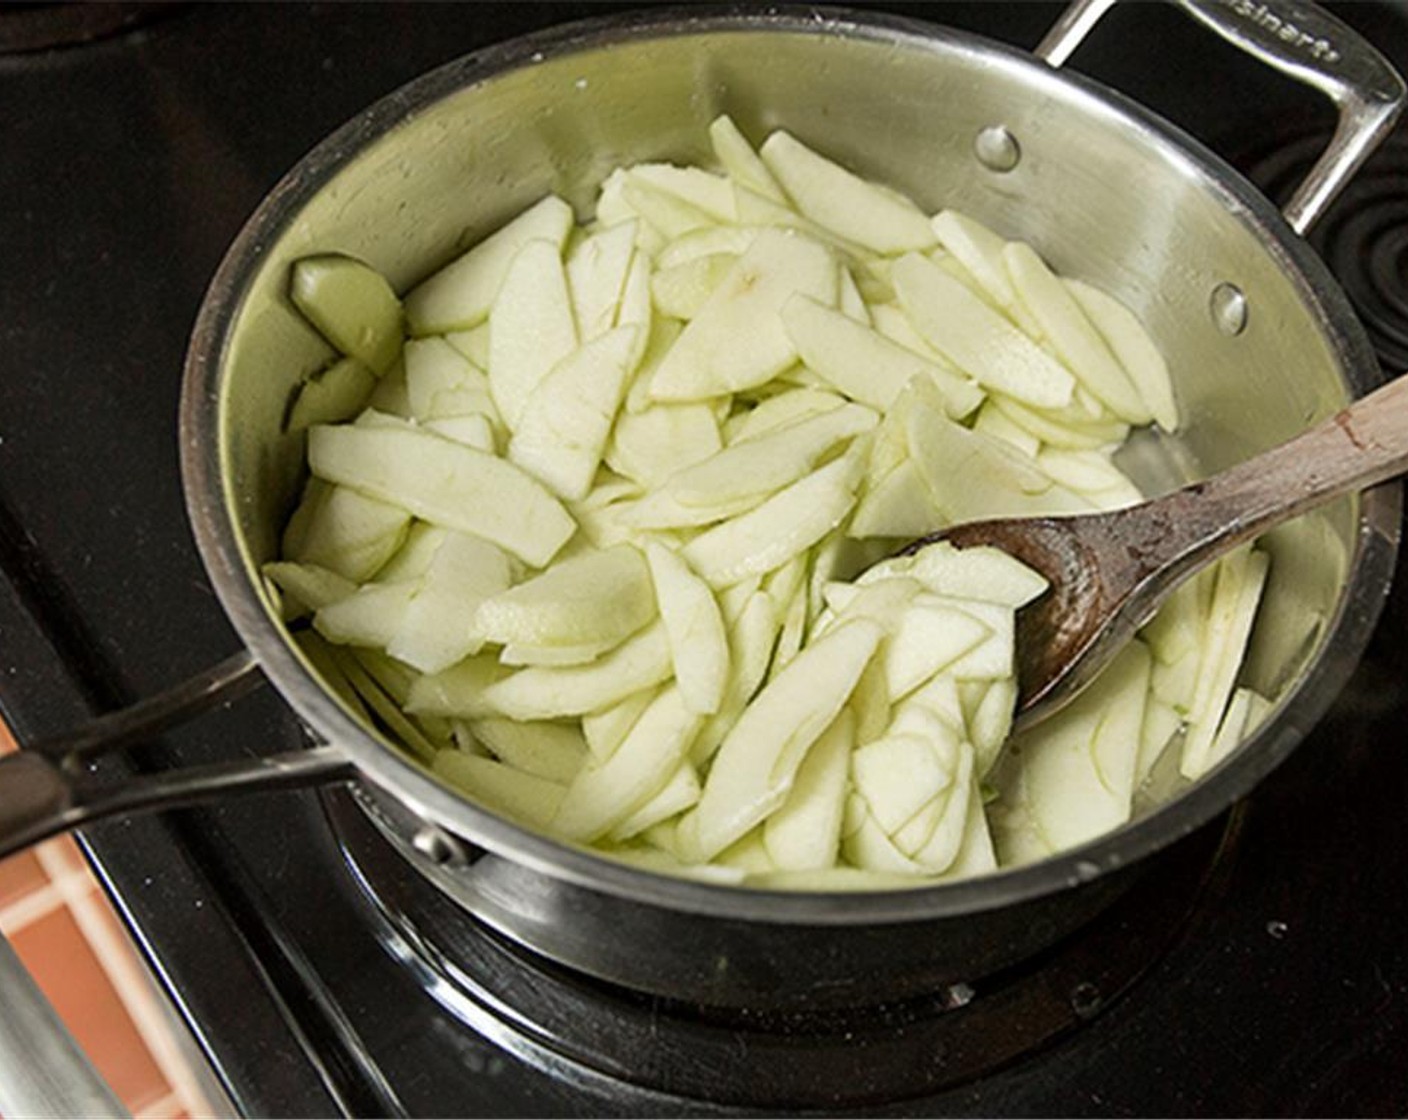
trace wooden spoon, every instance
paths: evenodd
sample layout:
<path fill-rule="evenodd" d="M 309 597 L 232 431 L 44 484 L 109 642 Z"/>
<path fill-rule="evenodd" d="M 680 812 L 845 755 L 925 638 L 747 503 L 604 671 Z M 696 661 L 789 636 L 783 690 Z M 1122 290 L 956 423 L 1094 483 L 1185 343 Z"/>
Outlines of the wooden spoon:
<path fill-rule="evenodd" d="M 1112 512 L 1049 518 L 1008 518 L 965 523 L 922 538 L 901 551 L 906 555 L 942 539 L 958 547 L 995 546 L 1044 575 L 1051 588 L 1016 614 L 1016 651 L 1018 691 L 1015 726 L 1023 729 L 1057 710 L 1088 684 L 1181 582 L 1234 547 L 1280 523 L 1343 494 L 1368 487 L 1408 471 L 1408 375 L 1396 379 L 1286 443 L 1211 478 L 1138 505 Z"/>

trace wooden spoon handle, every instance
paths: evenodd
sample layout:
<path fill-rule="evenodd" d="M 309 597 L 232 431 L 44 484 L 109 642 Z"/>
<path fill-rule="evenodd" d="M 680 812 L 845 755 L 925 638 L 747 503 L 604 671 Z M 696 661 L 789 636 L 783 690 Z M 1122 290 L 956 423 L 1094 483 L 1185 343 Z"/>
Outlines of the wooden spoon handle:
<path fill-rule="evenodd" d="M 1188 571 L 1264 531 L 1345 493 L 1370 487 L 1408 471 L 1408 377 L 1393 380 L 1291 440 L 1211 478 L 1160 498 L 1146 507 L 1161 536 L 1155 561 Z"/>

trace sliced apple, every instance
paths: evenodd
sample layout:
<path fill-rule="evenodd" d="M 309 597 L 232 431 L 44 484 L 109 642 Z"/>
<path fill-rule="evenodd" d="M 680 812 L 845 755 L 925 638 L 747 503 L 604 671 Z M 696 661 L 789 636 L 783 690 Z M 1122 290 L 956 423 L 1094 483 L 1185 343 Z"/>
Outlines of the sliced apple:
<path fill-rule="evenodd" d="M 650 395 L 657 400 L 698 400 L 759 385 L 786 369 L 796 358 L 796 351 L 780 318 L 780 308 L 795 292 L 803 292 L 826 304 L 834 304 L 837 296 L 837 265 L 827 249 L 804 235 L 770 228 L 761 231 L 661 361 L 650 382 Z"/>
<path fill-rule="evenodd" d="M 677 685 L 687 709 L 703 715 L 711 715 L 719 709 L 726 686 L 729 667 L 728 646 L 723 622 L 715 597 L 707 584 L 695 575 L 681 556 L 658 544 L 648 544 L 646 554 L 659 612 L 668 634 Z"/>
<path fill-rule="evenodd" d="M 289 296 L 306 319 L 340 352 L 359 361 L 376 374 L 386 373 L 400 356 L 402 341 L 402 305 L 385 278 L 365 263 L 341 254 L 323 254 L 300 259 L 294 264 Z"/>
<path fill-rule="evenodd" d="M 855 718 L 849 710 L 843 709 L 807 752 L 798 768 L 792 788 L 783 804 L 763 822 L 763 840 L 775 868 L 791 870 L 814 870 L 833 866 L 837 859 L 851 753 L 855 742 Z"/>
<path fill-rule="evenodd" d="M 510 263 L 490 313 L 489 364 L 488 370 L 491 392 L 499 413 L 511 431 L 515 431 L 529 396 L 551 369 L 576 349 L 578 341 L 575 319 L 558 243 L 542 240 L 527 241 Z"/>
<path fill-rule="evenodd" d="M 603 334 L 614 327 L 635 252 L 637 222 L 629 221 L 605 229 L 584 239 L 573 248 L 566 260 L 565 269 L 578 336 L 584 343 Z"/>
<path fill-rule="evenodd" d="M 1076 384 L 1072 374 L 1011 323 L 972 293 L 967 287 L 922 255 L 909 253 L 895 263 L 893 274 L 899 300 L 919 333 L 931 345 L 981 385 L 1037 407 L 1061 407 L 1070 401 Z"/>
<path fill-rule="evenodd" d="M 1159 349 L 1137 316 L 1119 300 L 1099 289 L 1074 278 L 1066 278 L 1065 285 L 1111 350 L 1138 391 L 1155 422 L 1166 432 L 1175 432 L 1179 424 L 1179 411 L 1167 365 Z"/>
<path fill-rule="evenodd" d="M 355 358 L 342 357 L 302 383 L 290 409 L 286 425 L 287 431 L 298 432 L 318 423 L 338 423 L 352 418 L 364 407 L 376 383 L 376 377 L 369 368 Z"/>
<path fill-rule="evenodd" d="M 866 180 L 816 152 L 781 129 L 771 134 L 758 151 L 761 159 L 801 213 L 844 238 L 881 254 L 892 254 L 931 247 L 937 241 L 925 215 L 911 200 L 895 191 Z"/>
<path fill-rule="evenodd" d="M 283 536 L 282 553 L 287 560 L 324 567 L 355 583 L 366 581 L 398 551 L 406 539 L 411 516 L 403 509 L 347 487 L 331 485 L 325 480 L 315 477 L 309 480 L 303 499 L 290 519 Z M 324 430 L 316 425 L 309 433 Z"/>
<path fill-rule="evenodd" d="M 712 122 L 709 128 L 709 137 L 715 156 L 726 171 L 734 180 L 760 195 L 785 203 L 786 196 L 764 163 L 732 119 L 722 114 Z"/>
<path fill-rule="evenodd" d="M 512 261 L 529 241 L 548 241 L 560 250 L 574 221 L 572 209 L 561 199 L 550 195 L 525 211 L 414 288 L 405 298 L 405 314 L 410 331 L 415 337 L 475 327 L 488 316 Z"/>
<path fill-rule="evenodd" d="M 425 673 L 437 672 L 480 650 L 486 637 L 477 623 L 477 608 L 487 598 L 506 590 L 510 583 L 510 564 L 507 555 L 492 543 L 470 535 L 454 532 L 446 534 L 402 619 L 400 628 L 385 648 L 390 655 Z"/>
<path fill-rule="evenodd" d="M 553 722 L 522 722 L 499 718 L 475 720 L 469 724 L 471 734 L 499 760 L 521 771 L 564 784 L 572 781 L 587 759 L 587 748 L 580 728 L 569 724 Z"/>
<path fill-rule="evenodd" d="M 806 752 L 838 714 L 884 634 L 875 623 L 858 619 L 836 627 L 800 653 L 746 708 L 721 745 L 711 767 L 698 805 L 686 819 L 694 819 L 687 838 L 694 859 L 708 860 L 753 828 L 784 802 Z"/>
<path fill-rule="evenodd" d="M 575 522 L 559 502 L 533 478 L 503 459 L 431 434 L 412 431 L 327 425 L 310 428 L 308 447 L 310 469 L 315 475 L 345 485 L 443 527 L 484 537 L 536 567 L 545 566 L 575 531 Z"/>

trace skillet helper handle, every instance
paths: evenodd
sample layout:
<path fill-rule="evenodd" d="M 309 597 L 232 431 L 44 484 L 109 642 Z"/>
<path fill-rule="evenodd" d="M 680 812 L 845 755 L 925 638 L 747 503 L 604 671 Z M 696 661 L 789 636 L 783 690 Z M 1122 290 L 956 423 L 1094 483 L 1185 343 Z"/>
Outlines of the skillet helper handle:
<path fill-rule="evenodd" d="M 349 781 L 354 769 L 334 747 L 326 746 L 225 763 L 140 775 L 120 781 L 96 781 L 88 774 L 85 761 L 150 737 L 247 693 L 263 681 L 250 654 L 241 653 L 159 694 L 120 711 L 95 718 L 72 732 L 36 742 L 0 760 L 0 859 L 50 837 L 112 815 L 188 806 L 237 793 L 296 788 Z"/>
<path fill-rule="evenodd" d="M 1169 0 L 1231 44 L 1289 76 L 1322 92 L 1338 107 L 1339 121 L 1329 144 L 1282 211 L 1295 233 L 1304 236 L 1368 157 L 1391 131 L 1405 104 L 1405 82 L 1385 57 L 1351 28 L 1316 5 L 1298 0 Z M 1117 0 L 1074 0 L 1034 51 L 1053 68 L 1061 66 Z"/>

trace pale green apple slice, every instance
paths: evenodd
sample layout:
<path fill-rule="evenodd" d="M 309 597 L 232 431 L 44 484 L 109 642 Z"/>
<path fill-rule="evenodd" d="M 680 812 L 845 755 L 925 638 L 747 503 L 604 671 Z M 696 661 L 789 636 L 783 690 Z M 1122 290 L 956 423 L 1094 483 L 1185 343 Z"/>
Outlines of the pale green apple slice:
<path fill-rule="evenodd" d="M 975 794 L 974 772 L 974 753 L 970 744 L 960 744 L 957 749 L 951 785 L 936 798 L 936 821 L 923 844 L 913 849 L 912 858 L 929 873 L 939 874 L 949 871 L 955 861 L 968 834 L 970 798 Z M 901 844 L 901 850 L 906 850 L 905 844 Z"/>
<path fill-rule="evenodd" d="M 625 639 L 656 616 L 655 599 L 649 568 L 637 548 L 623 544 L 604 550 L 591 549 L 552 565 L 539 575 L 479 602 L 475 619 L 476 625 L 488 641 L 543 646 L 571 646 Z"/>
<path fill-rule="evenodd" d="M 762 230 L 659 363 L 650 382 L 650 395 L 656 400 L 698 400 L 760 385 L 784 370 L 796 360 L 796 351 L 780 319 L 780 307 L 797 291 L 831 305 L 836 301 L 838 280 L 837 266 L 829 250 L 806 236 L 779 229 Z"/>
<path fill-rule="evenodd" d="M 940 244 L 993 302 L 1007 314 L 1025 333 L 1034 338 L 1042 337 L 1040 326 L 1019 299 L 1003 261 L 1004 238 L 988 227 L 963 213 L 944 208 L 931 219 L 931 226 Z"/>
<path fill-rule="evenodd" d="M 637 222 L 629 221 L 605 229 L 584 239 L 572 249 L 566 260 L 565 269 L 579 339 L 585 342 L 604 334 L 614 326 L 636 249 Z"/>
<path fill-rule="evenodd" d="M 995 632 L 986 620 L 975 617 L 970 610 L 962 609 L 936 597 L 920 593 L 902 610 L 886 644 L 883 655 L 887 687 L 891 701 L 899 700 L 945 669 L 958 674 L 962 666 L 972 663 L 970 653 L 992 642 Z"/>
<path fill-rule="evenodd" d="M 565 666 L 585 664 L 594 660 L 619 645 L 619 639 L 611 638 L 595 642 L 569 645 L 539 645 L 527 643 L 506 643 L 499 653 L 499 661 L 506 666 Z"/>
<path fill-rule="evenodd" d="M 722 114 L 709 125 L 709 138 L 715 156 L 728 175 L 754 192 L 782 203 L 786 203 L 786 196 L 764 163 L 730 117 Z"/>
<path fill-rule="evenodd" d="M 431 741 L 417 724 L 405 716 L 398 703 L 371 673 L 360 655 L 366 652 L 344 647 L 329 646 L 329 653 L 338 671 L 390 735 L 413 755 L 428 763 L 435 757 L 439 745 Z"/>
<path fill-rule="evenodd" d="M 1162 354 L 1137 316 L 1116 298 L 1093 286 L 1073 278 L 1066 278 L 1064 284 L 1109 347 L 1138 391 L 1155 422 L 1166 432 L 1176 432 L 1179 422 L 1179 411 L 1167 366 Z"/>
<path fill-rule="evenodd" d="M 883 411 L 890 408 L 906 385 L 916 376 L 928 377 L 941 391 L 949 414 L 957 419 L 969 415 L 981 402 L 984 394 L 977 386 L 900 345 L 844 314 L 799 294 L 791 298 L 782 309 L 783 322 L 803 362 L 836 389 L 853 400 Z"/>
<path fill-rule="evenodd" d="M 290 298 L 302 314 L 338 351 L 363 363 L 372 373 L 383 374 L 394 364 L 400 353 L 402 341 L 402 305 L 384 276 L 359 260 L 338 254 L 323 254 L 299 259 L 292 268 Z"/>
<path fill-rule="evenodd" d="M 434 772 L 445 781 L 492 809 L 531 827 L 542 828 L 551 820 L 567 790 L 566 785 L 492 760 L 472 755 L 456 749 L 445 749 L 435 755 Z"/>
<path fill-rule="evenodd" d="M 403 618 L 399 630 L 385 647 L 390 655 L 425 673 L 435 673 L 478 651 L 486 638 L 476 623 L 476 610 L 482 601 L 509 588 L 510 568 L 508 556 L 494 544 L 469 534 L 448 533 L 437 551 Z"/>
<path fill-rule="evenodd" d="M 1014 718 L 1017 689 L 1015 676 L 984 681 L 978 680 L 964 681 L 959 692 L 963 699 L 964 721 L 968 740 L 972 743 L 975 753 L 975 772 L 979 778 L 985 777 L 995 764 L 1010 734 Z"/>
<path fill-rule="evenodd" d="M 481 413 L 473 413 L 465 415 L 437 418 L 424 422 L 423 427 L 428 431 L 486 453 L 496 454 L 498 446 L 498 439 L 494 423 L 489 416 Z"/>
<path fill-rule="evenodd" d="M 844 708 L 807 752 L 798 768 L 792 789 L 783 803 L 763 824 L 763 840 L 774 867 L 790 870 L 816 870 L 833 866 L 837 859 L 851 753 L 855 740 L 855 716 Z"/>
<path fill-rule="evenodd" d="M 672 474 L 662 491 L 687 506 L 719 506 L 753 496 L 760 501 L 803 477 L 829 452 L 842 443 L 873 428 L 879 419 L 873 411 L 861 405 L 847 404 L 842 407 L 806 417 L 753 438 L 729 445 L 709 458 Z"/>
<path fill-rule="evenodd" d="M 558 245 L 548 241 L 536 240 L 526 243 L 509 265 L 490 314 L 490 355 L 488 371 L 491 391 L 498 412 L 511 431 L 516 431 L 528 398 L 551 369 L 576 350 L 578 343 L 576 324 Z"/>
<path fill-rule="evenodd" d="M 363 646 L 385 649 L 400 630 L 417 589 L 417 583 L 369 583 L 359 587 L 354 594 L 328 604 L 315 614 L 314 626 L 323 637 L 334 644 Z"/>
<path fill-rule="evenodd" d="M 700 767 L 709 761 L 765 679 L 781 624 L 773 599 L 766 591 L 756 590 L 745 600 L 736 617 L 729 621 L 728 634 L 730 671 L 718 712 L 706 721 L 691 751 L 691 761 Z"/>
<path fill-rule="evenodd" d="M 301 384 L 289 412 L 285 429 L 296 433 L 318 423 L 337 423 L 351 419 L 364 407 L 376 383 L 376 377 L 369 368 L 355 358 L 343 357 L 313 375 Z"/>
<path fill-rule="evenodd" d="M 499 718 L 475 720 L 469 724 L 470 733 L 500 761 L 521 771 L 564 784 L 572 781 L 587 759 L 587 747 L 580 727 L 572 724 L 547 721 L 522 722 Z"/>
<path fill-rule="evenodd" d="M 664 821 L 677 816 L 697 803 L 702 787 L 693 766 L 687 761 L 680 764 L 661 790 L 632 814 L 611 829 L 609 839 L 616 843 L 628 840 Z"/>
<path fill-rule="evenodd" d="M 707 861 L 761 822 L 787 799 L 796 771 L 809 748 L 836 717 L 883 636 L 882 628 L 862 618 L 839 625 L 801 652 L 745 709 L 716 753 L 698 806 L 683 819 L 690 823 L 687 837 L 681 837 L 697 860 Z"/>
<path fill-rule="evenodd" d="M 695 230 L 707 228 L 717 223 L 718 218 L 673 191 L 660 188 L 637 177 L 626 171 L 620 188 L 621 196 L 628 207 L 666 243 Z M 650 251 L 648 243 L 643 241 L 640 248 Z"/>
<path fill-rule="evenodd" d="M 863 178 L 821 155 L 780 129 L 772 133 L 761 146 L 759 156 L 802 214 L 849 240 L 885 255 L 927 248 L 937 243 L 926 215 L 907 197 Z"/>
<path fill-rule="evenodd" d="M 510 673 L 492 652 L 485 651 L 465 659 L 453 666 L 436 674 L 422 675 L 412 683 L 405 704 L 407 712 L 421 716 L 438 716 L 469 720 L 492 717 L 503 714 L 485 700 L 485 692 L 492 685 L 508 677 Z"/>
<path fill-rule="evenodd" d="M 1183 728 L 1182 715 L 1170 704 L 1160 699 L 1154 694 L 1151 680 L 1151 690 L 1146 702 L 1145 716 L 1140 733 L 1140 739 L 1135 768 L 1135 786 L 1138 790 L 1148 780 L 1160 758 Z"/>
<path fill-rule="evenodd" d="M 1049 583 L 1043 576 L 1002 550 L 991 546 L 975 546 L 960 550 L 945 540 L 926 546 L 897 564 L 885 569 L 872 568 L 858 578 L 857 583 L 865 584 L 891 571 L 902 573 L 922 583 L 937 594 L 958 599 L 972 599 L 1001 604 L 1015 610 L 1033 601 L 1047 590 Z"/>
<path fill-rule="evenodd" d="M 710 715 L 718 711 L 725 691 L 729 668 L 728 646 L 723 621 L 713 593 L 707 584 L 695 575 L 681 557 L 667 548 L 653 543 L 646 546 L 646 554 L 659 612 L 668 633 L 677 686 L 687 709 L 702 715 Z"/>
<path fill-rule="evenodd" d="M 310 611 L 316 611 L 353 594 L 359 585 L 332 571 L 317 564 L 302 564 L 289 561 L 280 561 L 263 564 L 260 572 L 286 596 L 283 606 L 283 619 L 291 621 Z"/>
<path fill-rule="evenodd" d="M 723 587 L 779 566 L 814 544 L 840 523 L 853 506 L 861 472 L 859 458 L 850 452 L 776 493 L 754 509 L 722 523 L 694 538 L 683 551 L 692 569 L 714 587 Z"/>
<path fill-rule="evenodd" d="M 729 417 L 723 426 L 724 442 L 731 445 L 752 439 L 810 416 L 840 408 L 847 403 L 845 398 L 834 392 L 803 387 L 785 390 L 767 398 Z"/>
<path fill-rule="evenodd" d="M 709 215 L 717 222 L 732 223 L 736 217 L 734 198 L 731 185 L 727 179 L 697 167 L 650 162 L 634 164 L 626 173 L 631 180 L 648 184 L 652 188 L 672 194 Z"/>
<path fill-rule="evenodd" d="M 618 747 L 602 763 L 585 765 L 574 778 L 550 825 L 551 831 L 566 838 L 586 842 L 601 837 L 642 807 L 663 789 L 678 770 L 701 723 L 701 717 L 686 707 L 677 687 L 665 687 L 640 716 Z"/>
<path fill-rule="evenodd" d="M 282 554 L 285 559 L 324 567 L 355 583 L 365 582 L 398 551 L 406 539 L 411 518 L 405 510 L 344 486 L 330 485 L 326 480 L 315 477 L 309 480 L 303 499 L 286 526 L 282 542 Z M 312 441 L 311 433 L 323 430 L 316 426 L 310 430 L 310 446 Z"/>
<path fill-rule="evenodd" d="M 950 785 L 954 776 L 933 743 L 922 737 L 911 735 L 893 735 L 857 747 L 851 757 L 851 777 L 856 789 L 866 800 L 873 816 L 888 833 L 895 834 L 922 809 Z"/>
<path fill-rule="evenodd" d="M 489 330 L 487 320 L 470 329 L 445 332 L 442 337 L 477 368 L 481 370 L 487 370 L 489 361 Z"/>
<path fill-rule="evenodd" d="M 1038 830 L 1056 850 L 1074 846 L 1121 825 L 1129 818 L 1136 760 L 1147 693 L 1150 659 L 1143 643 L 1131 643 L 1081 696 L 1018 739 L 1027 807 Z"/>
<path fill-rule="evenodd" d="M 1221 559 L 1205 626 L 1203 652 L 1186 721 L 1187 727 L 1180 764 L 1181 773 L 1192 779 L 1200 776 L 1213 766 L 1212 749 L 1219 723 L 1235 687 L 1237 673 L 1243 660 L 1267 576 L 1269 559 L 1266 553 L 1245 546 Z"/>
<path fill-rule="evenodd" d="M 536 480 L 512 464 L 488 454 L 429 433 L 350 426 L 318 426 L 310 429 L 308 443 L 309 467 L 315 475 L 348 486 L 446 528 L 484 537 L 538 568 L 547 564 L 577 528 L 562 505 Z"/>
<path fill-rule="evenodd" d="M 868 483 L 847 526 L 847 533 L 854 538 L 915 538 L 931 532 L 946 522 L 944 513 L 931 497 L 930 489 L 913 460 L 907 458 L 877 482 Z"/>
<path fill-rule="evenodd" d="M 739 256 L 746 252 L 759 232 L 758 228 L 733 225 L 721 225 L 692 231 L 670 242 L 658 255 L 655 260 L 657 267 L 664 269 L 673 268 L 699 258 L 720 255 Z"/>
<path fill-rule="evenodd" d="M 972 430 L 987 437 L 1005 442 L 1028 458 L 1036 458 L 1042 450 L 1040 439 L 1014 421 L 996 405 L 991 398 L 987 398 L 977 413 L 972 425 Z"/>
<path fill-rule="evenodd" d="M 429 570 L 437 551 L 448 535 L 448 531 L 423 521 L 412 521 L 401 548 L 376 572 L 377 582 L 421 581 Z"/>
<path fill-rule="evenodd" d="M 847 861 L 863 870 L 888 875 L 925 876 L 924 869 L 900 850 L 889 835 L 869 811 L 867 801 L 857 793 L 848 804 L 849 827 L 842 841 L 842 853 Z"/>
<path fill-rule="evenodd" d="M 708 458 L 722 448 L 719 426 L 710 407 L 703 402 L 670 405 L 657 404 L 636 413 L 622 411 L 617 417 L 603 457 L 612 470 L 644 486 L 657 487 L 677 471 Z"/>
<path fill-rule="evenodd" d="M 407 340 L 405 346 L 405 356 L 407 395 L 412 416 L 422 421 L 445 417 L 481 414 L 497 422 L 498 417 L 486 375 L 442 337 Z"/>
<path fill-rule="evenodd" d="M 420 336 L 476 327 L 489 315 L 511 263 L 528 242 L 546 240 L 561 249 L 574 220 L 572 209 L 561 199 L 550 195 L 525 211 L 414 288 L 405 298 L 405 313 L 411 335 Z"/>
<path fill-rule="evenodd" d="M 738 259 L 735 254 L 717 253 L 706 256 L 694 257 L 682 263 L 668 267 L 658 267 L 652 275 L 651 288 L 653 306 L 660 314 L 684 320 L 691 320 L 697 316 L 714 292 L 728 276 Z"/>
<path fill-rule="evenodd" d="M 895 263 L 893 275 L 899 300 L 921 337 L 981 385 L 1037 407 L 1062 407 L 1070 401 L 1076 385 L 1072 373 L 1042 350 L 1006 318 L 996 312 L 943 269 L 918 253 L 907 254 Z"/>
<path fill-rule="evenodd" d="M 1142 397 L 1099 333 L 1061 280 L 1028 244 L 1010 241 L 1003 249 L 1003 259 L 1019 297 L 1040 325 L 1045 336 L 1065 364 L 1087 390 L 1097 397 L 1123 420 L 1135 425 L 1148 424 L 1152 417 Z"/>
<path fill-rule="evenodd" d="M 628 384 L 638 328 L 628 326 L 617 328 L 583 345 L 554 366 L 528 395 L 508 445 L 507 458 L 547 485 L 557 495 L 572 501 L 583 498 L 590 489 Z"/>
<path fill-rule="evenodd" d="M 561 668 L 524 668 L 485 688 L 481 699 L 487 711 L 495 711 L 519 720 L 552 719 L 579 716 L 607 708 L 640 690 L 663 682 L 673 674 L 669 643 L 663 624 L 657 620 L 593 663 Z"/>
<path fill-rule="evenodd" d="M 651 687 L 640 690 L 605 708 L 582 715 L 581 726 L 587 746 L 593 758 L 599 763 L 604 761 L 611 755 L 655 697 L 659 689 Z"/>
<path fill-rule="evenodd" d="M 1272 702 L 1250 688 L 1240 687 L 1234 691 L 1223 715 L 1208 753 L 1208 769 L 1227 756 L 1253 732 L 1273 706 Z"/>
<path fill-rule="evenodd" d="M 860 325 L 868 327 L 872 325 L 871 318 L 866 302 L 855 279 L 851 268 L 843 266 L 839 273 L 838 310 Z"/>

